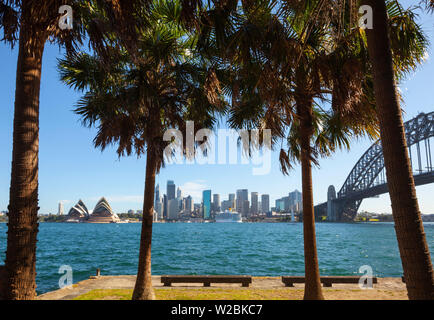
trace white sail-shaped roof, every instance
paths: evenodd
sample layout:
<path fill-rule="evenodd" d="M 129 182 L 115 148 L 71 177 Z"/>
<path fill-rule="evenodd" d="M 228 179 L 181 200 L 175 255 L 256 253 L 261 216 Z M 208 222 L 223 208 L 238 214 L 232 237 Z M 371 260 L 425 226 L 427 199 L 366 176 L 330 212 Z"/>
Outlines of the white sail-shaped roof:
<path fill-rule="evenodd" d="M 88 222 L 99 223 L 117 222 L 120 221 L 118 215 L 114 213 L 107 200 L 103 197 L 98 202 L 95 207 L 95 208 L 90 216 L 90 217 Z"/>
<path fill-rule="evenodd" d="M 68 216 L 72 217 L 76 217 L 80 218 L 83 217 L 87 217 L 89 216 L 89 212 L 86 206 L 81 199 L 79 202 L 73 207 L 72 207 L 68 213 Z"/>
<path fill-rule="evenodd" d="M 92 215 L 99 216 L 113 216 L 114 214 L 112 209 L 109 204 L 107 200 L 104 197 L 99 200 L 94 209 Z"/>

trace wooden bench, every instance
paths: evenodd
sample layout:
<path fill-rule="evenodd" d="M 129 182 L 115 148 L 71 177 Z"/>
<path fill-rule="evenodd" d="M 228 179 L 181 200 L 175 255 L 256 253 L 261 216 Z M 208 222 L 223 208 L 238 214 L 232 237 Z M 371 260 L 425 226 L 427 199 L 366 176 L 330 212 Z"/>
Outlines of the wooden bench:
<path fill-rule="evenodd" d="M 360 277 L 361 276 L 321 276 L 320 280 L 324 287 L 332 287 L 333 282 L 334 283 L 342 283 L 346 284 L 351 283 L 359 283 Z M 285 285 L 287 287 L 293 287 L 295 282 L 296 283 L 304 283 L 305 281 L 305 277 L 303 276 L 282 276 L 282 281 Z M 376 277 L 372 277 L 372 281 L 373 283 L 377 283 L 377 279 Z"/>
<path fill-rule="evenodd" d="M 171 286 L 172 283 L 203 283 L 204 286 L 207 287 L 211 286 L 211 283 L 241 283 L 243 287 L 248 287 L 252 282 L 252 276 L 237 275 L 239 276 L 223 275 L 165 275 L 161 277 L 161 282 L 166 286 Z"/>

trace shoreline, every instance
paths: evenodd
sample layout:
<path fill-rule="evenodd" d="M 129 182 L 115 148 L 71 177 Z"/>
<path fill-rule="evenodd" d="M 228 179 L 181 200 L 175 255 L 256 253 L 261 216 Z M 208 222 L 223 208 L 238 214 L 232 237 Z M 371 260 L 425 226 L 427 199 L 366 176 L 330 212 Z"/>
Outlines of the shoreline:
<path fill-rule="evenodd" d="M 205 287 L 201 284 L 174 284 L 170 287 L 164 287 L 161 281 L 161 276 L 154 275 L 152 279 L 153 287 L 164 300 L 174 300 L 187 296 L 195 300 L 202 300 L 202 296 L 226 299 L 233 297 L 237 300 L 245 300 L 241 296 L 248 298 L 280 299 L 286 299 L 290 300 L 302 298 L 304 284 L 296 284 L 292 287 L 285 287 L 280 277 L 252 277 L 252 284 L 248 287 L 242 287 L 238 284 L 214 284 L 210 287 Z M 67 288 L 60 289 L 42 294 L 37 297 L 38 300 L 62 300 L 85 299 L 96 296 L 100 299 L 107 299 L 116 300 L 120 291 L 123 296 L 133 291 L 136 275 L 120 275 L 118 276 L 92 276 L 88 279 L 79 282 Z M 406 287 L 401 278 L 393 278 L 389 277 L 381 278 L 377 277 L 378 283 L 373 285 L 372 289 L 362 289 L 356 284 L 333 284 L 333 288 L 323 287 L 323 291 L 327 300 L 408 300 Z M 101 296 L 102 292 L 107 296 Z"/>

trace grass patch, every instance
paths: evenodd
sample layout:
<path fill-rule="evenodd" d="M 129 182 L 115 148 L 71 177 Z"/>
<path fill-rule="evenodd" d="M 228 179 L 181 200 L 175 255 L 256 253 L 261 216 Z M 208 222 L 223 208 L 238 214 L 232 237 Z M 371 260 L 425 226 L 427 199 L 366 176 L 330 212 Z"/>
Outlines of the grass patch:
<path fill-rule="evenodd" d="M 288 288 L 278 288 L 270 289 L 248 288 L 244 289 L 238 288 L 199 288 L 195 289 L 177 288 L 172 288 L 168 289 L 155 289 L 156 298 L 159 300 L 303 300 L 304 289 Z M 365 290 L 343 289 L 323 289 L 323 293 L 326 300 L 387 300 L 391 299 L 396 300 L 407 300 L 408 298 L 405 290 L 397 292 L 388 290 Z M 133 289 L 95 289 L 77 297 L 73 300 L 131 300 Z"/>
<path fill-rule="evenodd" d="M 303 298 L 303 290 L 301 289 L 255 289 L 173 289 L 155 289 L 156 298 L 159 300 L 299 300 Z M 133 290 L 129 289 L 95 289 L 77 297 L 73 300 L 131 300 Z"/>

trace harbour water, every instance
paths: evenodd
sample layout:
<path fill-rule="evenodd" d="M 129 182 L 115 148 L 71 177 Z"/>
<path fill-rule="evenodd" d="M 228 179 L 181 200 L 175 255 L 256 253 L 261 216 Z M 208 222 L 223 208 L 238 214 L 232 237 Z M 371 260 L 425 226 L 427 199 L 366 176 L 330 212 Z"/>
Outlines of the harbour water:
<path fill-rule="evenodd" d="M 304 270 L 302 223 L 167 223 L 154 225 L 152 257 L 152 271 L 154 275 L 169 274 L 241 274 L 261 276 L 304 275 Z M 83 224 L 41 223 L 38 238 L 37 261 L 37 290 L 39 294 L 58 289 L 59 278 L 64 274 L 58 274 L 60 266 L 67 265 L 72 267 L 74 283 L 89 278 L 100 267 L 102 275 L 114 275 L 135 274 L 137 269 L 140 233 L 141 224 Z M 381 277 L 402 277 L 402 268 L 398 251 L 394 227 L 392 223 L 319 223 L 316 225 L 320 271 L 322 275 L 353 275 L 358 274 L 360 266 L 367 265 L 372 267 L 374 275 Z M 0 228 L 0 264 L 4 262 L 6 246 L 6 224 L 1 223 Z M 429 249 L 434 253 L 434 223 L 424 223 Z"/>

